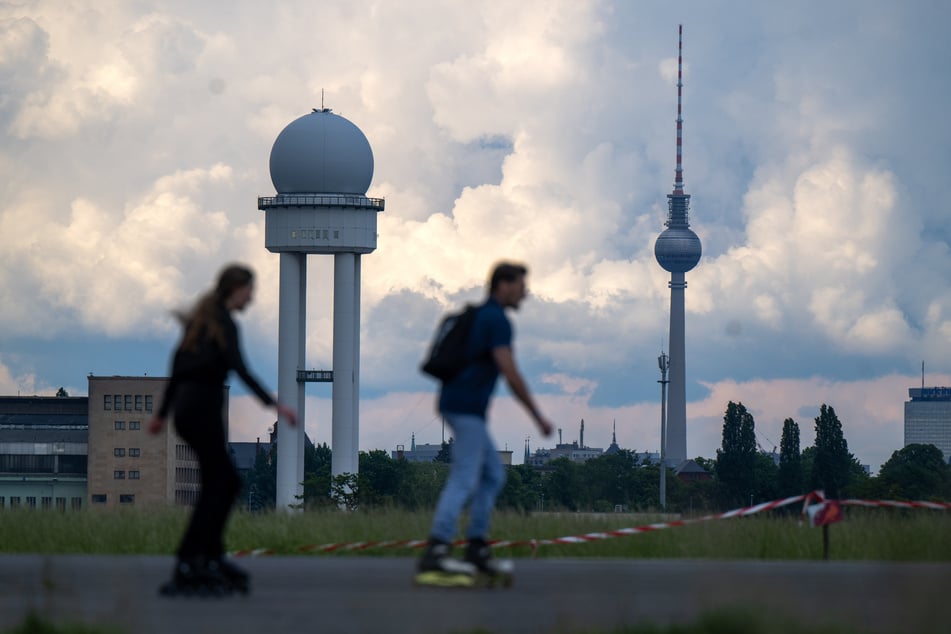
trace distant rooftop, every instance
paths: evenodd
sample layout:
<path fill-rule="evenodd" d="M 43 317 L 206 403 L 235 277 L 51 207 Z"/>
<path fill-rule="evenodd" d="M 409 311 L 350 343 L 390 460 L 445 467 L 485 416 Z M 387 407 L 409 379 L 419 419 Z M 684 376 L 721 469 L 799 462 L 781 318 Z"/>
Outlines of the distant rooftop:
<path fill-rule="evenodd" d="M 7 396 L 0 396 L 0 426 L 19 428 L 54 427 L 86 427 L 88 423 L 88 397 Z"/>
<path fill-rule="evenodd" d="M 926 388 L 909 388 L 909 395 L 912 401 L 951 401 L 951 387 L 930 387 Z"/>

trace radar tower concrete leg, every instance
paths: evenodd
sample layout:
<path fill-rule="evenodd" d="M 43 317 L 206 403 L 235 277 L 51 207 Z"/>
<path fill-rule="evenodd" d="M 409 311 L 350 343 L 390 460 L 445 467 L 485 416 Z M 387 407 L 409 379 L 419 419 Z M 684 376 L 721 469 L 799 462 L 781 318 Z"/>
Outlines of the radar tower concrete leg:
<path fill-rule="evenodd" d="M 297 403 L 299 424 L 296 430 L 283 419 L 278 420 L 276 493 L 276 509 L 284 511 L 290 510 L 290 505 L 299 504 L 302 495 L 303 469 L 304 408 L 303 397 L 304 384 L 297 382 L 297 370 L 304 367 L 305 315 L 306 253 L 280 253 L 280 262 L 278 345 L 278 400 L 283 403 Z"/>
<path fill-rule="evenodd" d="M 355 362 L 355 354 L 358 344 L 355 340 L 359 324 L 359 315 L 355 311 L 357 304 L 355 253 L 336 253 L 334 257 L 333 351 L 332 432 L 332 476 L 358 473 L 358 451 L 356 441 L 355 398 L 355 385 L 357 368 Z"/>

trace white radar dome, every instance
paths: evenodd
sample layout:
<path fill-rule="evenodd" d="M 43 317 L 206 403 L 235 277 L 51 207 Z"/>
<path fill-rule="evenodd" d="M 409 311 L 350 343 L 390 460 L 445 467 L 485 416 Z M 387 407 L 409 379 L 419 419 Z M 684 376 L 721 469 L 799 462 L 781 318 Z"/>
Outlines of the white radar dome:
<path fill-rule="evenodd" d="M 331 193 L 365 195 L 372 180 L 374 165 L 372 151 L 368 140 L 359 128 L 347 119 L 324 109 L 314 111 L 293 121 L 284 128 L 275 141 L 271 150 L 269 166 L 272 182 L 278 194 L 321 193 Z"/>

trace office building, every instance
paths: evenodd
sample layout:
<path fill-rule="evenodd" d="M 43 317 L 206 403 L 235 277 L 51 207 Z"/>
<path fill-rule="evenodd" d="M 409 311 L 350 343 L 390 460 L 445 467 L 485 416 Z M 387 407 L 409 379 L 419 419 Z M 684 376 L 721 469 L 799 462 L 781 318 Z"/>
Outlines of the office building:
<path fill-rule="evenodd" d="M 951 388 L 947 387 L 909 388 L 909 400 L 904 403 L 904 447 L 913 444 L 932 444 L 942 451 L 945 461 L 951 461 Z"/>

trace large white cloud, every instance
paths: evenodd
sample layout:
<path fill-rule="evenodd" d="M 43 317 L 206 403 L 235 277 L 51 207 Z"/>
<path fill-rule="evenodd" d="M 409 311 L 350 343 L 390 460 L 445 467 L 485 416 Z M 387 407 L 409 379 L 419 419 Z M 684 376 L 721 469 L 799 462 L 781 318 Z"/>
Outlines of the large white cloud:
<path fill-rule="evenodd" d="M 528 261 L 533 296 L 518 317 L 519 352 L 535 386 L 586 408 L 637 408 L 656 386 L 654 359 L 666 340 L 667 277 L 653 259 L 653 241 L 662 229 L 674 168 L 676 23 L 685 21 L 684 156 L 693 227 L 704 241 L 704 258 L 687 279 L 689 387 L 829 373 L 847 380 L 888 375 L 924 360 L 939 369 L 951 350 L 948 233 L 939 201 L 946 199 L 949 128 L 937 104 L 947 101 L 951 79 L 928 68 L 949 56 L 938 26 L 951 10 L 930 5 L 932 19 L 918 26 L 919 3 L 854 2 L 752 7 L 740 15 L 722 3 L 686 2 L 673 10 L 626 3 L 557 1 L 444 3 L 284 2 L 275 7 L 239 0 L 225 14 L 208 4 L 157 0 L 141 4 L 38 2 L 0 7 L 0 169 L 0 323 L 7 343 L 23 336 L 148 337 L 173 327 L 167 311 L 193 299 L 226 260 L 245 259 L 260 272 L 256 307 L 246 315 L 248 345 L 272 348 L 277 319 L 277 258 L 263 250 L 263 218 L 254 198 L 272 193 L 266 165 L 270 145 L 284 126 L 322 101 L 360 126 L 373 146 L 376 170 L 370 195 L 387 197 L 377 252 L 364 258 L 362 376 L 367 393 L 415 394 L 424 385 L 412 369 L 440 310 L 479 295 L 490 263 L 503 256 Z M 311 258 L 307 356 L 315 366 L 330 360 L 330 258 Z M 819 6 L 836 19 L 815 22 Z"/>
<path fill-rule="evenodd" d="M 0 214 L 0 229 L 9 243 L 2 256 L 5 302 L 0 312 L 9 322 L 8 329 L 31 335 L 77 326 L 71 319 L 26 319 L 24 312 L 31 308 L 40 314 L 75 315 L 83 328 L 119 336 L 157 323 L 157 314 L 184 301 L 183 272 L 203 267 L 229 250 L 224 246 L 239 229 L 231 226 L 223 212 L 205 209 L 195 196 L 210 183 L 228 183 L 232 170 L 221 164 L 210 168 L 179 172 L 159 179 L 149 190 L 130 202 L 130 207 L 118 214 L 82 197 L 71 201 L 68 217 L 61 220 L 57 208 L 42 205 L 42 196 L 25 196 Z"/>

